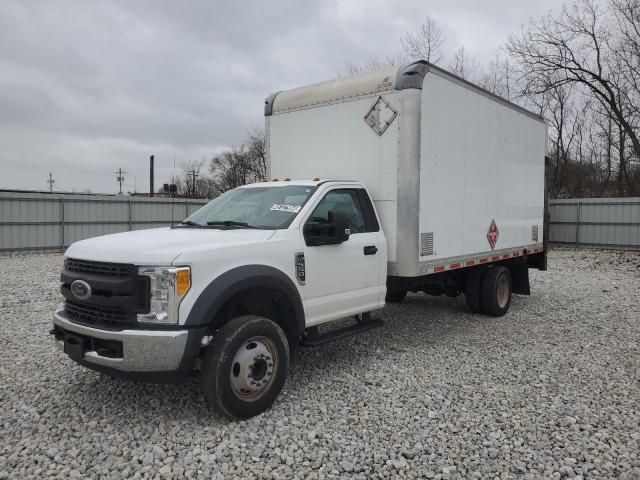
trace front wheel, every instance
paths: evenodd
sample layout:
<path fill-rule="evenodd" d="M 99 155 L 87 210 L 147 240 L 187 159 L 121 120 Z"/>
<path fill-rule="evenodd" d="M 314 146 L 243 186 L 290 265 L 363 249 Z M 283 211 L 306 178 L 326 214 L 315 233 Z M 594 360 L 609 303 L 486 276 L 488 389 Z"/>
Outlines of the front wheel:
<path fill-rule="evenodd" d="M 229 417 L 247 418 L 260 414 L 272 405 L 285 384 L 289 362 L 289 347 L 285 334 L 277 324 L 266 318 L 250 315 L 234 318 L 221 328 L 210 345 L 204 359 L 202 373 L 202 388 L 206 399 L 211 408 Z"/>

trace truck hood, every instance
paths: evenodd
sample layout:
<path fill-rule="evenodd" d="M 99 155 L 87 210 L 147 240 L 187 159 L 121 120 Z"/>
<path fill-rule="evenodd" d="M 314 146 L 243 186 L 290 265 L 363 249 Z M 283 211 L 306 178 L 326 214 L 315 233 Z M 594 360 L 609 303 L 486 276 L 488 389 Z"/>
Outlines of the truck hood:
<path fill-rule="evenodd" d="M 213 250 L 230 246 L 244 245 L 267 241 L 274 234 L 275 230 L 239 229 L 229 229 L 169 228 L 162 228 L 141 230 L 107 235 L 91 238 L 73 243 L 65 252 L 65 256 L 78 259 L 118 263 L 130 263 L 138 265 L 163 265 L 171 264 L 174 259 L 181 254 L 194 250 Z"/>

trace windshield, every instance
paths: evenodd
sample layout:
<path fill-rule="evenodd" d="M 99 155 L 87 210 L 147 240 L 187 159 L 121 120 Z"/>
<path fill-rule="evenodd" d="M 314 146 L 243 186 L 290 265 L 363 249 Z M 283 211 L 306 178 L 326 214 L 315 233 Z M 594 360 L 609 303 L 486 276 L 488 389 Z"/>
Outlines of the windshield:
<path fill-rule="evenodd" d="M 183 221 L 183 225 L 235 228 L 286 229 L 316 189 L 315 186 L 290 185 L 288 186 L 272 186 L 243 188 L 242 187 L 229 191 L 213 200 Z"/>

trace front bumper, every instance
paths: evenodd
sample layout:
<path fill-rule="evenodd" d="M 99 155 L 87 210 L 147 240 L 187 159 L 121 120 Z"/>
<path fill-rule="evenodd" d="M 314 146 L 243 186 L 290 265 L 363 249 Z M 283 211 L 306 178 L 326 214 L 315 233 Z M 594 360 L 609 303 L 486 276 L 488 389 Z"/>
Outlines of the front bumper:
<path fill-rule="evenodd" d="M 117 331 L 99 329 L 75 323 L 66 316 L 62 303 L 53 313 L 54 328 L 51 332 L 59 349 L 69 355 L 74 361 L 88 368 L 119 378 L 156 383 L 177 383 L 184 380 L 192 371 L 200 349 L 200 343 L 206 329 L 156 330 L 133 329 Z"/>

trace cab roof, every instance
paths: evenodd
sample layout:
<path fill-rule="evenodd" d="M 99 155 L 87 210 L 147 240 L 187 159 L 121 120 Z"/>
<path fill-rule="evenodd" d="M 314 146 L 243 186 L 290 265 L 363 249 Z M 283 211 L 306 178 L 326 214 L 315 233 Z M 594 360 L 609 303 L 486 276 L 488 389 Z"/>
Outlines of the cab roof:
<path fill-rule="evenodd" d="M 276 179 L 266 182 L 259 182 L 242 186 L 242 188 L 251 188 L 268 186 L 275 187 L 281 187 L 294 185 L 303 186 L 318 186 L 327 183 L 352 183 L 360 186 L 360 182 L 352 180 L 324 179 L 304 179 L 282 180 L 277 180 Z"/>

